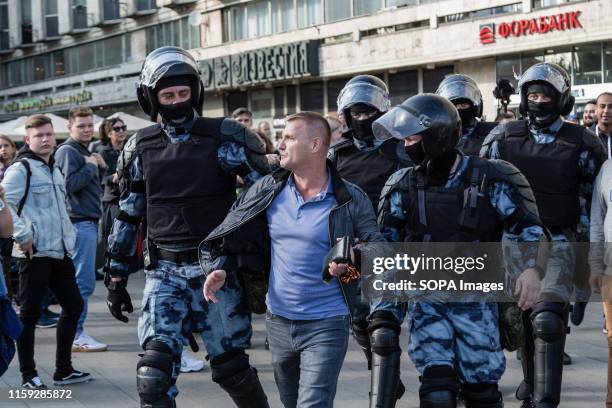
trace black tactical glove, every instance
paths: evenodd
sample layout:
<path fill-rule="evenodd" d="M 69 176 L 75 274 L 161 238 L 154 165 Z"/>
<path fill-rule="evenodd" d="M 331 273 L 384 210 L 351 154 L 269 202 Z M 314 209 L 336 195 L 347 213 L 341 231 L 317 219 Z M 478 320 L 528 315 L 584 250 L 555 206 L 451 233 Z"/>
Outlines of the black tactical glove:
<path fill-rule="evenodd" d="M 118 320 L 124 322 L 128 322 L 128 316 L 123 315 L 122 311 L 125 311 L 129 313 L 133 313 L 133 308 L 130 296 L 126 289 L 127 281 L 124 278 L 120 281 L 110 281 L 107 285 L 108 292 L 107 301 L 107 305 L 112 315 Z"/>

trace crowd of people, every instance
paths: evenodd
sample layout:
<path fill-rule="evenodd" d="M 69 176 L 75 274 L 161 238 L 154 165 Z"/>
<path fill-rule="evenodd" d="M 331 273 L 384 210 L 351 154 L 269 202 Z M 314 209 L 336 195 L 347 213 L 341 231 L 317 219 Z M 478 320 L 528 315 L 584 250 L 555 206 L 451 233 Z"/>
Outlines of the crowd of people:
<path fill-rule="evenodd" d="M 351 334 L 365 355 L 363 368 L 371 371 L 369 407 L 394 407 L 407 391 L 400 378 L 402 322 L 409 320 L 409 342 L 406 349 L 419 374 L 421 408 L 454 408 L 461 399 L 468 408 L 504 407 L 498 384 L 507 366 L 503 350 L 518 350 L 524 375 L 515 395 L 524 407 L 554 408 L 561 403 L 562 371 L 569 358 L 564 352 L 568 323 L 581 324 L 591 289 L 603 295 L 609 354 L 607 407 L 612 407 L 612 265 L 605 246 L 597 245 L 581 257 L 572 242 L 606 243 L 612 241 L 608 204 L 611 192 L 612 93 L 606 91 L 585 106 L 582 125 L 574 123 L 570 75 L 556 64 L 539 63 L 527 68 L 518 81 L 519 117 L 502 110 L 494 122 L 483 121 L 483 100 L 477 83 L 467 75 L 448 74 L 434 94 L 417 94 L 392 108 L 386 82 L 372 75 L 357 75 L 339 92 L 337 117 L 305 111 L 288 116 L 279 139 L 267 121 L 254 128 L 252 112 L 238 107 L 229 118 L 202 117 L 204 89 L 195 59 L 178 47 L 161 47 L 147 55 L 136 91 L 140 106 L 155 124 L 128 138 L 125 123 L 119 118 L 104 120 L 97 142 L 93 139 L 93 111 L 82 106 L 69 113 L 70 138 L 57 147 L 51 121 L 45 115 L 32 115 L 26 122 L 25 146 L 18 150 L 10 139 L 0 136 L 0 237 L 13 252 L 3 252 L 8 289 L 0 278 L 0 317 L 13 311 L 7 293 L 16 296 L 20 317 L 0 320 L 0 350 L 9 357 L 15 340 L 24 388 L 46 388 L 34 362 L 34 328 L 57 325 L 56 369 L 52 383 L 59 386 L 89 381 L 93 376 L 72 367 L 71 352 L 106 351 L 108 346 L 86 334 L 87 305 L 96 283 L 97 242 L 105 248 L 104 276 L 109 311 L 118 321 L 127 322 L 134 309 L 128 289 L 128 275 L 144 267 L 146 279 L 138 326 L 138 339 L 143 352 L 135 370 L 141 407 L 176 407 L 178 373 L 200 369 L 205 365 L 184 353 L 187 345 L 198 347 L 193 334 L 200 335 L 209 357 L 212 378 L 239 407 L 268 408 L 268 399 L 246 352 L 251 343 L 251 313 L 266 314 L 267 340 L 280 400 L 285 407 L 331 407 Z M 516 268 L 513 303 L 363 298 L 362 252 L 364 245 L 388 242 L 489 242 L 532 243 L 531 250 L 519 253 L 511 245 L 497 268 Z M 590 278 L 577 279 L 580 261 L 590 266 Z M 62 311 L 56 318 L 48 308 L 51 297 L 58 301 Z M 580 292 L 579 301 L 570 306 L 572 294 Z"/>

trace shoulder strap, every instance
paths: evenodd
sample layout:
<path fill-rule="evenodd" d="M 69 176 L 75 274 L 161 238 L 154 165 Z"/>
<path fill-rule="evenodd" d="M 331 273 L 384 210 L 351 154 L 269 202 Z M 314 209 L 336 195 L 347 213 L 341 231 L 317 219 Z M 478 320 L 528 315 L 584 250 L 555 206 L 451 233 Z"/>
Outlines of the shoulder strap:
<path fill-rule="evenodd" d="M 220 132 L 222 122 L 225 118 L 221 117 L 217 118 L 211 118 L 199 117 L 195 122 L 190 133 L 195 136 L 212 136 L 219 139 L 221 131 Z"/>
<path fill-rule="evenodd" d="M 510 121 L 506 123 L 505 130 L 505 137 L 524 137 L 529 134 L 528 124 L 526 120 L 513 120 L 515 121 Z"/>
<path fill-rule="evenodd" d="M 32 174 L 29 162 L 25 159 L 20 159 L 16 161 L 17 164 L 17 162 L 22 164 L 26 170 L 26 186 L 24 195 L 20 201 L 18 207 L 17 212 L 17 216 L 21 216 L 22 211 L 27 199 L 29 193 L 31 177 Z"/>

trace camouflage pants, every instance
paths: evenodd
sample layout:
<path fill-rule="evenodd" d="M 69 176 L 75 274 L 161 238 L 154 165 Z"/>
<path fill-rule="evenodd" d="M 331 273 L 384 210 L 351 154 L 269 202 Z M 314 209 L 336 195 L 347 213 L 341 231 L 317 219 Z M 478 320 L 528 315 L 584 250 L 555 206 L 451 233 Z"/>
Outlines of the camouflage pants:
<path fill-rule="evenodd" d="M 187 344 L 186 335 L 192 332 L 200 332 L 204 345 L 209 356 L 213 358 L 225 352 L 235 349 L 244 349 L 251 332 L 249 317 L 241 302 L 241 290 L 236 274 L 229 273 L 224 287 L 217 292 L 218 304 L 208 304 L 204 299 L 202 289 L 204 276 L 187 279 L 178 275 L 188 276 L 195 271 L 178 271 L 183 268 L 200 270 L 199 264 L 181 266 L 165 261 L 160 261 L 156 269 L 147 273 L 141 312 L 138 325 L 139 344 L 143 347 L 147 341 L 155 339 L 169 346 L 176 359 L 172 375 L 173 383 L 167 394 L 174 399 L 178 393 L 175 383 L 180 371 L 180 358 L 183 347 Z"/>
<path fill-rule="evenodd" d="M 499 339 L 497 303 L 466 303 L 410 302 L 408 315 L 411 323 L 408 354 L 421 375 L 429 367 L 437 365 L 449 365 L 457 371 L 461 383 L 497 383 L 505 370 L 505 359 Z"/>

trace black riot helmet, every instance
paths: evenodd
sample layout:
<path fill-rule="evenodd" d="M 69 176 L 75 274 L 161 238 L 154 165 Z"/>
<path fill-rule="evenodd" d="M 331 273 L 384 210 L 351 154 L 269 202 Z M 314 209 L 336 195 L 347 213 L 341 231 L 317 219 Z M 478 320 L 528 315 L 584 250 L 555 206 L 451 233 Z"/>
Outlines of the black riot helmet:
<path fill-rule="evenodd" d="M 145 59 L 137 86 L 137 96 L 139 104 L 152 121 L 156 121 L 160 108 L 157 95 L 158 91 L 168 87 L 180 85 L 188 85 L 191 89 L 191 96 L 190 105 L 201 116 L 204 94 L 204 89 L 196 61 L 189 53 L 181 48 L 172 46 L 164 46 L 154 50 Z"/>
<path fill-rule="evenodd" d="M 386 84 L 380 78 L 370 75 L 359 75 L 349 80 L 339 94 L 337 102 L 339 112 L 343 113 L 348 130 L 352 131 L 354 138 L 365 140 L 370 140 L 374 139 L 371 127 L 373 122 L 390 109 L 390 102 L 388 89 Z M 363 112 L 370 111 L 376 111 L 375 115 L 365 120 L 355 120 L 351 118 L 351 110 L 355 110 Z"/>
<path fill-rule="evenodd" d="M 471 127 L 475 125 L 475 119 L 482 117 L 483 107 L 482 95 L 476 82 L 469 76 L 461 74 L 452 74 L 445 77 L 439 85 L 436 93 L 454 103 L 468 102 L 472 105 L 470 109 L 462 109 L 460 112 L 463 127 Z"/>
<path fill-rule="evenodd" d="M 526 70 L 521 77 L 518 83 L 519 93 L 521 99 L 519 107 L 520 114 L 529 115 L 529 107 L 527 98 L 529 87 L 537 84 L 541 84 L 543 90 L 548 89 L 552 89 L 555 97 L 555 114 L 564 116 L 569 114 L 573 107 L 575 99 L 571 94 L 571 78 L 567 71 L 559 65 L 551 63 L 537 63 Z"/>
<path fill-rule="evenodd" d="M 461 132 L 461 120 L 458 112 L 454 105 L 447 99 L 435 94 L 420 94 L 409 98 L 400 105 L 386 113 L 373 124 L 374 135 L 380 140 L 386 140 L 393 137 L 402 140 L 410 136 L 418 134 L 422 135 L 422 146 L 427 158 L 434 159 L 447 154 L 455 148 Z"/>

